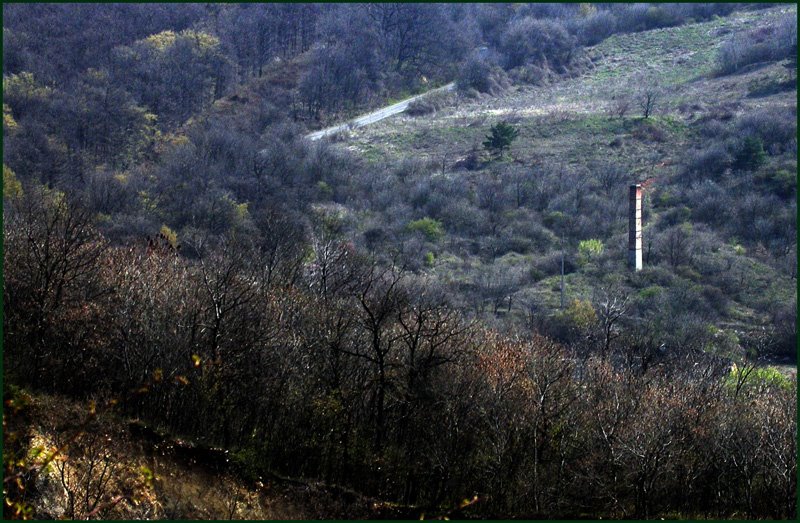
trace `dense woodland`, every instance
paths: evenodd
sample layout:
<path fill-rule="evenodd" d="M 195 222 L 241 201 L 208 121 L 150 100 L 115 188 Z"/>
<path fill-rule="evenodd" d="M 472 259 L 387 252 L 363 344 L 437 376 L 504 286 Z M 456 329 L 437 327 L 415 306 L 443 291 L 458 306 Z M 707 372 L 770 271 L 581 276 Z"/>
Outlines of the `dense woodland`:
<path fill-rule="evenodd" d="M 686 517 L 791 518 L 796 516 L 796 382 L 764 362 L 796 362 L 796 112 L 767 103 L 749 112 L 731 110 L 722 100 L 687 125 L 693 141 L 646 199 L 645 218 L 651 219 L 643 272 L 626 269 L 627 184 L 642 180 L 659 158 L 638 158 L 638 171 L 611 158 L 573 164 L 548 159 L 534 164 L 479 142 L 460 162 L 417 158 L 366 158 L 334 142 L 303 140 L 307 132 L 453 80 L 456 93 L 411 107 L 422 116 L 457 98 L 482 100 L 525 85 L 543 85 L 583 74 L 593 65 L 586 50 L 615 35 L 682 26 L 736 13 L 770 11 L 772 4 L 3 4 L 4 395 L 11 399 L 23 389 L 90 401 L 179 437 L 228 450 L 241 476 L 254 482 L 271 474 L 324 481 L 425 513 L 463 506 L 462 517 Z M 783 63 L 789 77 L 758 87 L 760 96 L 796 90 L 796 10 L 756 30 L 731 34 L 718 52 L 715 77 L 731 77 L 766 63 Z M 644 143 L 668 142 L 656 116 L 666 92 L 658 78 L 644 77 L 604 119 L 627 126 Z M 559 274 L 563 254 L 565 271 L 586 281 L 586 294 L 553 309 L 525 294 L 526 287 Z M 6 475 L 26 480 L 4 484 L 5 495 L 23 505 L 35 489 L 35 470 L 24 472 L 25 440 L 6 438 Z M 457 276 L 437 272 L 437 261 L 457 254 L 474 261 Z M 72 507 L 72 517 L 114 515 L 95 506 Z M 508 253 L 531 256 L 532 264 L 508 267 Z"/>

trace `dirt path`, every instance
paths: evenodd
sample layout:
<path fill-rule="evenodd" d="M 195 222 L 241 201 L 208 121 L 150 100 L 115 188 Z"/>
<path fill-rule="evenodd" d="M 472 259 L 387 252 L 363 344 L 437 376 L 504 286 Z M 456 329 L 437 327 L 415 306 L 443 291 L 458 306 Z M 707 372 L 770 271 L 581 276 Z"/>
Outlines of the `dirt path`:
<path fill-rule="evenodd" d="M 455 83 L 450 83 L 443 86 L 412 97 L 397 103 L 359 117 L 339 125 L 316 131 L 305 136 L 305 138 L 314 141 L 350 128 L 358 128 L 379 121 L 388 117 L 402 112 L 406 110 L 411 102 L 428 96 L 433 93 L 444 91 L 450 91 L 454 89 Z"/>

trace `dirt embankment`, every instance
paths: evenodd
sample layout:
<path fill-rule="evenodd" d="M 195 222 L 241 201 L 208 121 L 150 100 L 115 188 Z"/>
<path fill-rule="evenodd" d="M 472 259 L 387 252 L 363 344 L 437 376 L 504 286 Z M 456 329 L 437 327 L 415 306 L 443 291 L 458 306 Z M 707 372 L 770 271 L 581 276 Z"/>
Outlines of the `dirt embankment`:
<path fill-rule="evenodd" d="M 188 442 L 162 435 L 137 420 L 125 420 L 113 414 L 89 415 L 89 406 L 59 397 L 40 395 L 26 395 L 29 399 L 23 410 L 5 408 L 5 448 L 26 461 L 24 469 L 36 470 L 25 475 L 29 480 L 24 491 L 16 499 L 32 510 L 31 517 L 38 519 L 83 519 L 87 517 L 109 519 L 338 519 L 399 517 L 387 512 L 386 505 L 347 490 L 311 482 L 295 481 L 276 477 L 264 478 L 260 481 L 246 481 L 237 471 L 225 450 L 197 447 Z"/>

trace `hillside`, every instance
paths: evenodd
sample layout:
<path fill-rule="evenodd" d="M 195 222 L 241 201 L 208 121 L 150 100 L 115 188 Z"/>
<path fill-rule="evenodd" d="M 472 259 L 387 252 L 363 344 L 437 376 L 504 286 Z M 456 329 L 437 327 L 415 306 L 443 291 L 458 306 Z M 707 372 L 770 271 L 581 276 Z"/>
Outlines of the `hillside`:
<path fill-rule="evenodd" d="M 797 353 L 797 6 L 786 4 L 3 4 L 3 274 L 4 518 L 323 519 L 327 518 L 714 519 L 796 519 Z M 630 184 L 643 186 L 643 269 L 628 267 Z M 371 112 L 402 112 L 314 139 L 315 132 Z"/>
<path fill-rule="evenodd" d="M 200 519 L 295 520 L 342 518 L 383 518 L 402 514 L 398 509 L 347 490 L 325 485 L 321 482 L 293 480 L 279 477 L 256 477 L 248 473 L 240 457 L 222 449 L 202 446 L 157 432 L 139 420 L 122 418 L 109 409 L 93 415 L 86 405 L 64 397 L 11 391 L 7 396 L 11 407 L 6 413 L 4 431 L 8 438 L 4 453 L 27 462 L 32 467 L 49 463 L 25 497 L 38 519 L 84 519 L 89 514 L 98 519 Z"/>
<path fill-rule="evenodd" d="M 444 177 L 442 184 L 462 184 L 473 189 L 491 176 L 506 184 L 520 184 L 512 170 L 529 172 L 523 183 L 549 185 L 553 190 L 544 198 L 561 199 L 564 187 L 540 174 L 540 170 L 562 171 L 578 189 L 566 188 L 577 199 L 611 198 L 601 208 L 612 216 L 601 217 L 589 209 L 571 210 L 573 220 L 613 221 L 604 231 L 577 230 L 565 247 L 574 263 L 579 240 L 598 237 L 612 254 L 567 275 L 567 299 L 592 300 L 592 290 L 610 273 L 619 273 L 633 290 L 643 290 L 655 276 L 633 277 L 624 273 L 627 225 L 626 184 L 653 179 L 646 193 L 645 241 L 654 250 L 659 249 L 657 233 L 675 222 L 675 210 L 689 204 L 685 188 L 696 183 L 681 177 L 688 155 L 705 147 L 709 140 L 702 127 L 708 121 L 731 121 L 762 110 L 789 116 L 796 114 L 796 73 L 788 61 L 762 63 L 734 75 L 720 75 L 716 73 L 719 49 L 733 32 L 761 30 L 794 8 L 780 7 L 764 11 L 738 13 L 712 21 L 613 37 L 585 50 L 592 65 L 581 76 L 553 81 L 544 86 L 515 86 L 500 95 L 452 98 L 447 106 L 421 116 L 402 115 L 348 133 L 341 146 L 380 165 L 387 158 L 416 160 L 430 165 L 431 178 Z M 476 237 L 438 213 L 448 232 L 446 240 L 433 250 L 438 260 L 430 271 L 439 279 L 475 286 L 480 272 L 506 273 L 518 270 L 526 273 L 555 246 L 559 231 L 548 223 L 548 212 L 565 212 L 556 205 L 544 204 L 532 215 L 513 203 L 502 210 L 510 217 L 502 227 L 519 247 L 509 246 L 501 257 L 466 251 L 463 243 Z M 764 300 L 795 300 L 796 270 L 759 253 L 765 246 L 713 224 L 709 232 L 718 236 L 703 254 L 709 265 L 737 266 L 741 288 L 716 324 L 732 330 L 772 324 L 773 319 Z M 518 304 L 535 304 L 537 308 L 552 311 L 559 305 L 558 257 L 551 257 L 554 266 L 538 269 L 539 275 L 525 275 L 507 292 Z M 513 123 L 521 132 L 505 162 L 487 162 L 469 171 L 458 167 L 480 145 L 490 126 L 502 120 Z M 625 115 L 618 117 L 619 100 L 632 96 L 644 75 L 658 74 L 659 99 L 653 116 L 643 121 L 633 99 Z M 796 170 L 793 154 L 775 156 L 762 170 Z M 705 283 L 712 268 L 706 266 L 681 278 L 693 283 Z M 606 169 L 613 163 L 623 172 L 608 174 L 617 180 L 598 181 L 596 171 Z M 738 241 L 746 244 L 746 255 L 732 256 Z M 729 178 L 722 182 L 731 188 L 748 182 Z M 698 224 L 694 213 L 683 218 Z M 516 313 L 525 314 L 524 305 Z"/>

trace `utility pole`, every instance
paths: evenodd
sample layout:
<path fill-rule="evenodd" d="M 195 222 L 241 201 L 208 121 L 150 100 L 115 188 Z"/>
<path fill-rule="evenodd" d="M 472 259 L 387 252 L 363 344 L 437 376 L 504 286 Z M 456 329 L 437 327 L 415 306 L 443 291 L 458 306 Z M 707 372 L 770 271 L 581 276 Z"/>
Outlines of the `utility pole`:
<path fill-rule="evenodd" d="M 561 253 L 561 284 L 560 289 L 561 293 L 561 309 L 564 310 L 564 295 L 565 291 L 564 278 L 564 253 L 563 236 L 561 242 L 561 248 L 562 246 Z"/>

